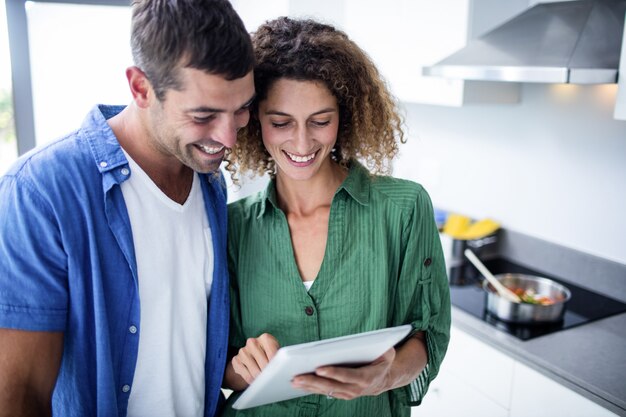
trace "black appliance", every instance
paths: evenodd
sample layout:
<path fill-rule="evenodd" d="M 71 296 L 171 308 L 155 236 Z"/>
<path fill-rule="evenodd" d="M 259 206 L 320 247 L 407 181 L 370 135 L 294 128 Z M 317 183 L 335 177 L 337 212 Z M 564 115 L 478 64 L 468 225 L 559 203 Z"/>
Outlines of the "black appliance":
<path fill-rule="evenodd" d="M 486 308 L 487 294 L 482 288 L 482 279 L 479 273 L 472 265 L 466 264 L 455 269 L 451 268 L 449 275 L 458 277 L 460 273 L 463 278 L 455 281 L 464 283 L 460 285 L 450 284 L 451 303 L 458 308 L 492 325 L 496 328 L 512 335 L 522 340 L 527 340 L 591 322 L 595 320 L 626 312 L 626 304 L 606 296 L 578 286 L 547 274 L 538 272 L 514 263 L 502 258 L 495 258 L 488 260 L 484 260 L 484 264 L 493 274 L 504 273 L 522 273 L 549 278 L 569 288 L 572 295 L 566 306 L 564 316 L 561 321 L 553 323 L 531 324 L 515 324 L 504 322 L 487 312 Z"/>

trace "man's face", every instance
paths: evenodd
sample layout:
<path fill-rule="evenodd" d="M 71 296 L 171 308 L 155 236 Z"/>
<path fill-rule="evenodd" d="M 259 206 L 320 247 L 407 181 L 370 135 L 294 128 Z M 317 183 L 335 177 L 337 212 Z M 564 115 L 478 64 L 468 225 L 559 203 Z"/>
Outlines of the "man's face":
<path fill-rule="evenodd" d="M 154 100 L 150 107 L 150 120 L 151 142 L 160 153 L 167 157 L 172 156 L 176 158 L 183 164 L 200 173 L 208 173 L 218 169 L 223 159 L 226 150 L 236 144 L 237 130 L 247 125 L 249 118 L 249 107 L 254 96 L 254 85 L 252 72 L 241 78 L 229 81 L 219 75 L 208 74 L 200 70 L 184 67 L 180 71 L 181 91 L 171 89 L 167 91 L 163 101 Z"/>

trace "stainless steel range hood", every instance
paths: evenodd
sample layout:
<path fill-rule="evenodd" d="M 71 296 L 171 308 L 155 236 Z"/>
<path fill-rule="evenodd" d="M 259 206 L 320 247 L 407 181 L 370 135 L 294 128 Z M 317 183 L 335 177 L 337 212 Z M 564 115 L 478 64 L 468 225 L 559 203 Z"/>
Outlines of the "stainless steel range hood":
<path fill-rule="evenodd" d="M 617 82 L 617 78 L 626 9 L 626 0 L 580 0 L 538 4 L 480 37 L 470 41 L 465 47 L 434 65 L 421 69 L 424 75 L 471 80 L 552 83 L 596 84 Z"/>

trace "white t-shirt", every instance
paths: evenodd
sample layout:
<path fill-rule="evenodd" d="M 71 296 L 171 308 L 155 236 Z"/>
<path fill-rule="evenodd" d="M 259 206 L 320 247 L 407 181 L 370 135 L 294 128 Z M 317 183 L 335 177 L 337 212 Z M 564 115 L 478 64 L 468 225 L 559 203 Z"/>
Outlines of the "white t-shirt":
<path fill-rule="evenodd" d="M 206 335 L 207 321 L 207 302 L 213 276 L 213 246 L 199 176 L 194 173 L 192 188 L 186 202 L 181 205 L 168 198 L 126 153 L 132 175 L 121 186 L 131 223 L 137 265 L 141 319 L 137 333 L 139 340 L 138 357 L 128 405 L 128 417 L 189 417 L 202 416 L 204 411 Z"/>

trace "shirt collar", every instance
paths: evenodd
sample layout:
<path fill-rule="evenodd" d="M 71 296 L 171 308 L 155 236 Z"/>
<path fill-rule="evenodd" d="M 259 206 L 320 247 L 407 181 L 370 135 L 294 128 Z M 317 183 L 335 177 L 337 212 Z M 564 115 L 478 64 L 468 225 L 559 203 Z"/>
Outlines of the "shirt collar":
<path fill-rule="evenodd" d="M 355 160 L 351 160 L 349 167 L 348 175 L 337 191 L 335 195 L 339 194 L 343 190 L 356 201 L 362 205 L 368 205 L 370 197 L 370 188 L 371 174 L 362 164 Z M 275 178 L 272 178 L 261 195 L 261 204 L 259 213 L 257 218 L 263 217 L 267 209 L 268 203 L 272 205 L 275 209 L 279 209 L 276 192 Z"/>
<path fill-rule="evenodd" d="M 275 209 L 279 209 L 276 193 L 275 178 L 271 178 L 266 188 L 262 191 L 261 198 L 261 204 L 259 213 L 257 219 L 262 217 L 265 213 L 269 202 Z"/>
<path fill-rule="evenodd" d="M 125 106 L 115 106 L 97 105 L 91 111 L 83 122 L 82 129 L 86 137 L 93 155 L 95 163 L 100 172 L 104 173 L 123 165 L 127 165 L 128 163 L 117 139 L 107 122 L 108 119 L 114 116 L 123 110 Z"/>
<path fill-rule="evenodd" d="M 369 205 L 370 193 L 371 175 L 367 169 L 359 162 L 353 159 L 350 162 L 349 174 L 337 191 L 338 192 L 342 189 L 356 201 L 362 205 Z"/>

